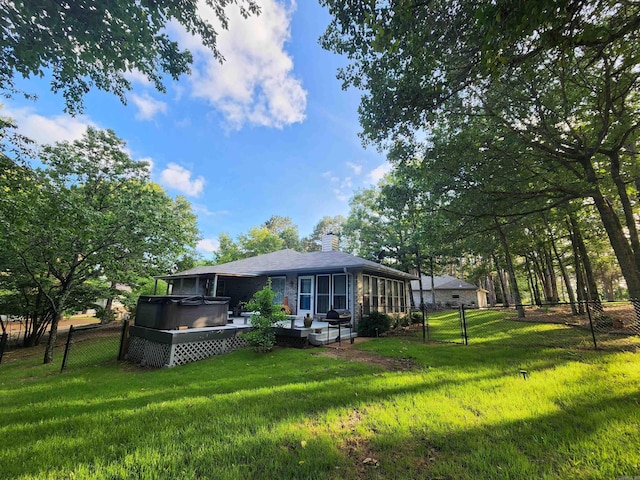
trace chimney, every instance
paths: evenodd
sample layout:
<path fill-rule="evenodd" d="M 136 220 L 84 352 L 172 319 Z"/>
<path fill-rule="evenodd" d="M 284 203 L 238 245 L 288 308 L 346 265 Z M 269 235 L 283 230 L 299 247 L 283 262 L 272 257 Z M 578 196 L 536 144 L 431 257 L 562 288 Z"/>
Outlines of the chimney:
<path fill-rule="evenodd" d="M 335 235 L 333 233 L 329 232 L 322 237 L 322 251 L 324 252 L 328 251 L 339 250 L 339 238 Z"/>

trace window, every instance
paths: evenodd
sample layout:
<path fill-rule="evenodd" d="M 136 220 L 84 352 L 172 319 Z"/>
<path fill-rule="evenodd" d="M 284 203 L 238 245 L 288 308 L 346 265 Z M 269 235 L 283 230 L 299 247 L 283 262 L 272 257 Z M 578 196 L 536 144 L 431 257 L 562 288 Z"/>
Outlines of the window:
<path fill-rule="evenodd" d="M 387 312 L 393 312 L 394 310 L 393 293 L 393 282 L 390 280 L 386 280 L 387 303 Z"/>
<path fill-rule="evenodd" d="M 217 283 L 215 296 L 225 296 L 226 288 L 226 282 L 223 280 L 218 280 Z M 213 288 L 213 279 L 211 279 L 211 285 L 212 283 L 211 288 Z"/>
<path fill-rule="evenodd" d="M 196 290 L 196 277 L 184 277 L 186 278 L 176 279 L 173 287 L 172 294 L 193 294 L 197 293 Z"/>
<path fill-rule="evenodd" d="M 311 277 L 299 277 L 299 306 L 300 310 L 304 310 L 309 311 L 312 307 L 312 301 L 313 293 L 312 289 L 313 281 Z"/>
<path fill-rule="evenodd" d="M 370 299 L 370 277 L 367 275 L 363 275 L 363 314 L 369 314 L 371 310 Z"/>
<path fill-rule="evenodd" d="M 401 311 L 405 312 L 406 302 L 404 290 L 405 286 L 404 282 L 399 282 L 399 287 L 400 303 Z"/>
<path fill-rule="evenodd" d="M 379 306 L 378 287 L 378 280 L 375 276 L 371 278 L 372 286 L 372 294 L 371 292 L 373 302 L 372 307 L 373 311 L 378 311 Z"/>
<path fill-rule="evenodd" d="M 452 297 L 454 299 L 458 299 L 460 298 L 459 294 L 453 294 Z"/>
<path fill-rule="evenodd" d="M 394 308 L 394 312 L 401 312 L 400 308 L 399 287 L 399 282 L 394 280 L 393 285 L 393 291 L 394 303 L 393 301 Z"/>
<path fill-rule="evenodd" d="M 329 311 L 330 301 L 330 275 L 318 275 L 317 278 L 316 296 L 317 300 L 317 313 L 325 313 L 325 314 Z"/>
<path fill-rule="evenodd" d="M 387 305 L 385 291 L 386 291 L 385 286 L 385 280 L 381 278 L 377 280 L 379 281 L 378 282 L 380 301 L 380 310 L 385 313 L 387 312 L 387 308 L 386 307 Z"/>
<path fill-rule="evenodd" d="M 269 277 L 271 284 L 271 288 L 275 295 L 273 301 L 273 305 L 277 304 L 279 305 L 284 303 L 285 290 L 286 278 L 284 277 Z"/>
<path fill-rule="evenodd" d="M 347 309 L 347 278 L 346 274 L 338 274 L 333 276 L 333 305 L 332 303 L 334 309 Z"/>

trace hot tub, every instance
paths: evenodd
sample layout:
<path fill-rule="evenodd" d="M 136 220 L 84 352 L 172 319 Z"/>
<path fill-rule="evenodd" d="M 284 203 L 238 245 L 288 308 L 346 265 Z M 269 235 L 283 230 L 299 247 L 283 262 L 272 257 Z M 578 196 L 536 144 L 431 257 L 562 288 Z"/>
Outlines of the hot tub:
<path fill-rule="evenodd" d="M 163 295 L 159 296 L 140 296 L 137 305 L 134 325 L 159 330 L 176 330 L 182 328 L 200 328 L 226 325 L 230 297 L 217 297 L 185 295 Z"/>

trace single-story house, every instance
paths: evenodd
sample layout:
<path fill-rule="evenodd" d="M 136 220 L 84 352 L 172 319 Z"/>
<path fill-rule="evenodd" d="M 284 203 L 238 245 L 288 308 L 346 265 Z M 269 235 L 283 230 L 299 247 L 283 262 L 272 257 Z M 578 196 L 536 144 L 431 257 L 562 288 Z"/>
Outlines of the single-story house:
<path fill-rule="evenodd" d="M 432 277 L 424 275 L 422 277 L 422 297 L 426 306 L 433 306 L 435 293 L 435 305 L 440 306 L 448 306 L 457 307 L 461 305 L 482 308 L 487 307 L 487 291 L 481 288 L 464 281 L 448 275 L 440 276 L 433 276 L 433 282 L 434 288 L 432 288 Z M 420 304 L 420 286 L 418 280 L 412 280 L 411 285 L 413 300 L 413 304 L 418 308 Z"/>
<path fill-rule="evenodd" d="M 401 271 L 337 250 L 338 238 L 330 234 L 322 238 L 323 251 L 303 253 L 287 249 L 214 266 L 202 266 L 174 274 L 159 277 L 168 283 L 167 292 L 156 292 L 160 294 L 187 294 L 230 297 L 231 307 L 247 301 L 270 280 L 272 288 L 276 294 L 275 303 L 279 304 L 288 303 L 291 313 L 298 316 L 309 314 L 316 319 L 322 320 L 330 309 L 349 310 L 355 322 L 363 315 L 375 310 L 387 313 L 406 313 L 410 307 L 409 282 L 417 277 Z"/>

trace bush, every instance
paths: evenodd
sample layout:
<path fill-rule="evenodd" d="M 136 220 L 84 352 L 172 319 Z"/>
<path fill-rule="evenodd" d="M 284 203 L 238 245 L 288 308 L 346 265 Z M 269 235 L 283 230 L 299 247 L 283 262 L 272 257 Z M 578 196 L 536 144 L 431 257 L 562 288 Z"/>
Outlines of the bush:
<path fill-rule="evenodd" d="M 276 323 L 285 319 L 285 314 L 281 310 L 281 305 L 274 305 L 273 301 L 275 294 L 271 288 L 270 282 L 261 290 L 255 293 L 250 301 L 246 305 L 246 309 L 258 313 L 251 318 L 252 330 L 243 336 L 256 351 L 263 352 L 271 351 L 275 343 L 275 334 L 273 328 Z"/>
<path fill-rule="evenodd" d="M 423 319 L 423 317 L 422 312 L 412 312 L 411 315 L 411 323 L 414 324 L 421 324 Z"/>
<path fill-rule="evenodd" d="M 370 314 L 362 317 L 358 323 L 357 331 L 359 336 L 368 337 L 374 337 L 381 335 L 389 330 L 391 326 L 391 318 L 386 314 L 379 312 L 371 312 Z"/>
<path fill-rule="evenodd" d="M 406 327 L 410 325 L 411 325 L 412 321 L 411 315 L 407 315 L 393 314 L 391 318 L 392 318 L 392 328 L 394 329 Z"/>

